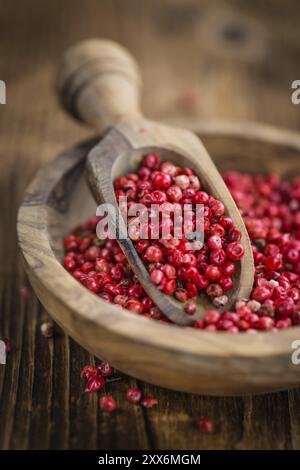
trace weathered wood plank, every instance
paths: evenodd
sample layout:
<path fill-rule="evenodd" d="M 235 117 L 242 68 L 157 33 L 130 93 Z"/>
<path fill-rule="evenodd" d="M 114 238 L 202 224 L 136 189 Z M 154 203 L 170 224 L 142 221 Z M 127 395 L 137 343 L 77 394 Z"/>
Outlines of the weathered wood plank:
<path fill-rule="evenodd" d="M 290 82 L 300 76 L 298 28 L 299 2 L 293 1 L 283 7 L 281 2 L 248 2 L 226 2 L 229 15 L 240 4 L 239 12 L 254 19 L 254 32 L 259 25 L 259 35 L 267 33 L 262 54 L 258 55 L 252 47 L 252 32 L 243 42 L 230 39 L 230 34 L 217 41 L 216 25 L 220 24 L 216 3 L 186 0 L 182 8 L 181 3 L 169 0 L 142 1 L 137 0 L 69 2 L 28 0 L 21 2 L 1 0 L 0 78 L 7 82 L 7 105 L 0 107 L 1 159 L 0 211 L 1 215 L 0 246 L 1 267 L 0 272 L 1 305 L 0 316 L 0 337 L 9 336 L 13 348 L 5 368 L 0 365 L 0 448 L 50 447 L 55 448 L 127 447 L 178 448 L 198 447 L 241 448 L 300 448 L 299 391 L 242 399 L 193 397 L 144 385 L 145 394 L 159 397 L 159 407 L 145 412 L 123 403 L 124 411 L 112 418 L 99 411 L 96 397 L 82 395 L 83 385 L 79 378 L 79 371 L 91 358 L 73 343 L 69 349 L 69 341 L 61 332 L 50 342 L 39 335 L 38 307 L 34 297 L 25 306 L 19 297 L 19 288 L 24 285 L 14 235 L 15 213 L 25 187 L 40 164 L 52 158 L 59 151 L 86 136 L 88 132 L 65 116 L 54 99 L 53 88 L 54 61 L 64 49 L 84 37 L 105 36 L 121 42 L 132 51 L 141 65 L 145 84 L 144 105 L 147 115 L 157 118 L 176 119 L 210 118 L 214 117 L 255 119 L 299 130 L 300 108 L 290 103 Z M 214 436 L 200 435 L 193 426 L 193 418 L 197 413 L 210 415 L 215 423 Z M 120 385 L 112 384 L 108 389 L 120 402 L 130 379 L 123 379 Z M 45 367 L 52 369 L 52 377 L 45 377 Z M 242 24 L 238 15 L 233 25 Z M 252 53 L 252 57 L 246 54 L 246 45 Z"/>

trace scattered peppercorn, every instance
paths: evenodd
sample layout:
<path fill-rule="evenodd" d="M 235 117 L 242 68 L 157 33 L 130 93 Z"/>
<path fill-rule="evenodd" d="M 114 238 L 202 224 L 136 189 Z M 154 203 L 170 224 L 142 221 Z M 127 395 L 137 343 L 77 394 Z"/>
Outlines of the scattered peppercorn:
<path fill-rule="evenodd" d="M 213 431 L 213 427 L 212 422 L 210 419 L 211 418 L 203 417 L 199 417 L 196 422 L 197 426 L 201 432 L 206 433 L 210 433 Z"/>
<path fill-rule="evenodd" d="M 102 409 L 110 413 L 115 411 L 117 407 L 116 402 L 113 397 L 109 396 L 105 396 L 101 397 L 99 402 L 100 404 L 101 409 Z"/>
<path fill-rule="evenodd" d="M 128 401 L 135 404 L 140 402 L 142 395 L 142 391 L 136 388 L 129 388 L 126 393 L 126 397 Z"/>
<path fill-rule="evenodd" d="M 90 393 L 92 392 L 96 392 L 100 390 L 104 387 L 105 383 L 105 379 L 101 376 L 96 376 L 93 376 L 88 379 L 87 384 L 85 391 Z"/>
<path fill-rule="evenodd" d="M 158 405 L 158 400 L 154 398 L 145 398 L 140 401 L 141 405 L 146 408 L 150 408 L 154 406 Z"/>
<path fill-rule="evenodd" d="M 112 374 L 112 369 L 108 363 L 107 362 L 103 362 L 98 366 L 97 367 L 97 374 L 106 377 L 110 377 Z"/>

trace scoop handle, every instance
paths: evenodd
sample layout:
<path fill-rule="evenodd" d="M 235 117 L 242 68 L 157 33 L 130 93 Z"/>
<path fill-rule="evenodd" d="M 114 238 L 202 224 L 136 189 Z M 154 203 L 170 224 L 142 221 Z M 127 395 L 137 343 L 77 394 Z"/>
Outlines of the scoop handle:
<path fill-rule="evenodd" d="M 75 118 L 95 128 L 101 132 L 121 121 L 141 117 L 140 103 L 141 77 L 139 68 L 135 60 L 127 50 L 113 41 L 101 39 L 89 39 L 80 42 L 66 51 L 61 60 L 58 70 L 56 86 L 61 102 L 66 111 Z"/>

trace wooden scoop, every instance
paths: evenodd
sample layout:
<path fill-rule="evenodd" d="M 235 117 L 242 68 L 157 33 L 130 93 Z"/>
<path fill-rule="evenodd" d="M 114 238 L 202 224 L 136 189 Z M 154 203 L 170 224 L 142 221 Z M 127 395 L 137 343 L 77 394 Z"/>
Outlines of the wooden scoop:
<path fill-rule="evenodd" d="M 106 132 L 104 136 L 88 155 L 86 168 L 89 184 L 97 204 L 105 202 L 113 205 L 116 210 L 118 206 L 113 189 L 113 180 L 117 177 L 136 170 L 142 156 L 151 151 L 158 152 L 163 159 L 171 160 L 178 165 L 191 167 L 200 178 L 204 188 L 217 199 L 222 201 L 225 206 L 227 214 L 231 217 L 236 227 L 242 232 L 245 255 L 241 262 L 235 288 L 229 294 L 229 301 L 225 308 L 231 307 L 237 298 L 249 297 L 252 287 L 254 275 L 254 265 L 250 241 L 244 223 L 232 197 L 223 180 L 199 138 L 191 132 L 183 129 L 172 128 L 146 119 L 142 115 L 139 104 L 141 83 L 140 74 L 135 60 L 125 49 L 112 41 L 94 39 L 84 41 L 68 50 L 63 57 L 58 75 L 57 86 L 62 104 L 72 116 L 92 126 L 102 133 Z M 163 314 L 173 322 L 182 325 L 190 325 L 197 319 L 202 318 L 206 309 L 213 306 L 209 301 L 200 299 L 197 312 L 192 316 L 185 313 L 183 304 L 164 294 L 151 282 L 148 271 L 137 253 L 131 240 L 119 238 L 118 241 L 132 269 L 147 293 Z"/>

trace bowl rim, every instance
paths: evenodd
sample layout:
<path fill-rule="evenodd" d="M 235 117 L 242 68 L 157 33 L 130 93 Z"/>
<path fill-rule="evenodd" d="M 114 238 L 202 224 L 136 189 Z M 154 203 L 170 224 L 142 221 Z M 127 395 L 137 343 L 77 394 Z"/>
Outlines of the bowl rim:
<path fill-rule="evenodd" d="M 60 305 L 66 305 L 74 317 L 74 322 L 78 317 L 94 326 L 144 345 L 172 351 L 182 355 L 205 356 L 220 358 L 228 357 L 256 359 L 259 357 L 276 356 L 283 354 L 292 353 L 291 344 L 294 340 L 300 339 L 300 326 L 277 332 L 259 332 L 255 334 L 237 334 L 233 336 L 225 332 L 210 333 L 192 328 L 184 328 L 150 319 L 129 312 L 107 303 L 90 292 L 70 275 L 61 264 L 51 246 L 48 234 L 49 211 L 51 210 L 47 204 L 49 196 L 63 174 L 65 174 L 83 158 L 84 153 L 98 140 L 93 137 L 64 151 L 38 171 L 26 190 L 25 196 L 18 212 L 17 229 L 19 244 L 28 270 L 39 282 L 50 296 L 55 296 Z M 189 128 L 201 136 L 219 135 L 223 137 L 235 137 L 260 140 L 277 145 L 285 145 L 300 152 L 300 137 L 297 133 L 251 122 L 217 121 L 206 122 L 193 120 L 193 123 L 183 123 Z M 39 268 L 37 269 L 37 260 L 28 251 L 28 245 L 32 246 L 33 233 L 39 232 L 39 244 L 36 249 L 36 254 L 39 260 Z M 24 230 L 24 219 L 29 219 L 34 225 Z M 109 315 L 106 311 L 109 307 Z"/>

